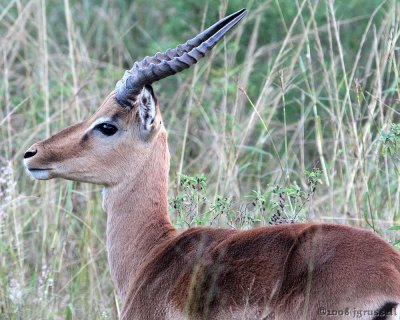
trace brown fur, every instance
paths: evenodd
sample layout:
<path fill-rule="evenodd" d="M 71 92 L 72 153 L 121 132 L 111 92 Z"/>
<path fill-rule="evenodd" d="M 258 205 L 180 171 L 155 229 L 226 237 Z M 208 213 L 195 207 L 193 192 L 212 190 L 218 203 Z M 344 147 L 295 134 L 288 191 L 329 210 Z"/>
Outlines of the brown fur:
<path fill-rule="evenodd" d="M 28 168 L 51 168 L 48 178 L 60 177 L 105 185 L 103 206 L 107 213 L 107 245 L 111 272 L 123 302 L 122 319 L 314 319 L 353 319 L 357 317 L 346 315 L 331 316 L 317 315 L 320 308 L 335 310 L 378 310 L 387 302 L 400 303 L 400 254 L 382 239 L 369 231 L 338 225 L 308 223 L 266 227 L 243 231 L 209 228 L 192 228 L 180 233 L 169 222 L 167 197 L 169 158 L 167 136 L 158 107 L 151 132 L 144 134 L 141 128 L 137 107 L 130 110 L 123 109 L 116 103 L 113 92 L 94 115 L 84 122 L 64 130 L 52 137 L 33 146 L 38 150 L 37 155 L 25 160 Z M 100 117 L 108 117 L 117 122 L 120 128 L 118 135 L 106 138 L 86 130 Z M 373 319 L 366 315 L 363 319 Z"/>

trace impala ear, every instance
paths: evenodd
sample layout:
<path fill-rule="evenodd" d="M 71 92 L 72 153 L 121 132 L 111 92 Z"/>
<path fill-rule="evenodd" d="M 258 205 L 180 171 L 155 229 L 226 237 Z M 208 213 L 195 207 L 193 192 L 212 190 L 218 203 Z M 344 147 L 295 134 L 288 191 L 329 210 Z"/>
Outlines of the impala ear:
<path fill-rule="evenodd" d="M 141 127 L 143 128 L 145 132 L 149 132 L 152 130 L 154 121 L 156 116 L 156 104 L 157 102 L 152 88 L 150 85 L 146 85 L 142 90 L 139 97 L 139 115 L 141 123 Z"/>

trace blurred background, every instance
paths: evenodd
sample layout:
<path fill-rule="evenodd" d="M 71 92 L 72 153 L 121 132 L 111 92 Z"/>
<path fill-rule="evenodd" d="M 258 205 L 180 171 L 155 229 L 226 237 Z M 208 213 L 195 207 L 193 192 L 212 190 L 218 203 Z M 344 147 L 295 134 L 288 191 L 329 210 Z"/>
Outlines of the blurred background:
<path fill-rule="evenodd" d="M 226 0 L 222 1 L 190 0 L 88 1 L 0 0 L 0 311 L 0 319 L 118 319 L 119 302 L 113 287 L 107 264 L 105 245 L 106 215 L 101 208 L 101 187 L 60 180 L 32 181 L 22 168 L 22 155 L 29 146 L 92 114 L 134 61 L 184 42 L 220 18 L 244 7 L 250 9 L 247 17 L 203 60 L 193 68 L 153 85 L 168 130 L 171 155 L 170 188 L 171 212 L 174 223 L 182 229 L 190 225 L 212 225 L 245 229 L 279 222 L 316 221 L 343 223 L 375 230 L 395 246 L 399 244 L 400 192 L 400 106 L 399 95 L 400 5 L 398 1 L 362 0 L 344 1 L 322 0 Z"/>

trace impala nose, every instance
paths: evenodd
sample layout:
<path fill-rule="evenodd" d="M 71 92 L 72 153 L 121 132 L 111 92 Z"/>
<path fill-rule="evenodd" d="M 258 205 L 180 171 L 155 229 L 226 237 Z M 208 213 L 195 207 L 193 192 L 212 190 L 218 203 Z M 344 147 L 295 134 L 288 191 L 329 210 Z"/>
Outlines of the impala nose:
<path fill-rule="evenodd" d="M 24 159 L 30 158 L 34 156 L 37 152 L 37 149 L 36 148 L 32 148 L 32 147 L 26 151 L 24 155 Z"/>

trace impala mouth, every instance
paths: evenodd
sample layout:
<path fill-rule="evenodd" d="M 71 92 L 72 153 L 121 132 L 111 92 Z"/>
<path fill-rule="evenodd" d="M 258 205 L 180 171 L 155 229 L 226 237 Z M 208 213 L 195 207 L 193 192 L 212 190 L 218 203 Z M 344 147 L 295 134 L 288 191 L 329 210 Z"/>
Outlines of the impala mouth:
<path fill-rule="evenodd" d="M 27 168 L 29 175 L 35 179 L 40 180 L 45 180 L 50 179 L 50 171 L 53 169 L 47 168 Z"/>

